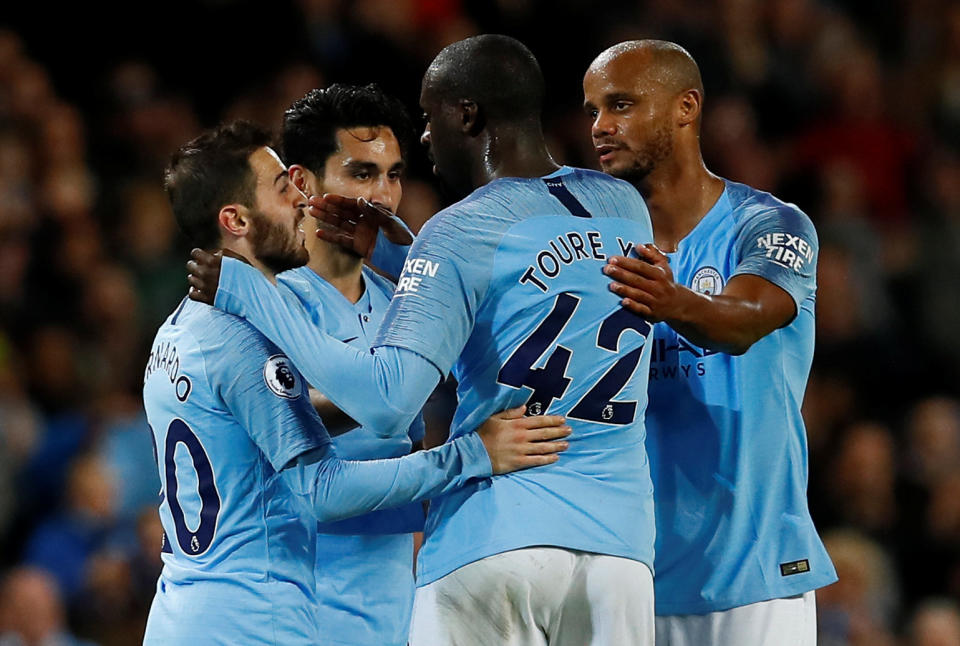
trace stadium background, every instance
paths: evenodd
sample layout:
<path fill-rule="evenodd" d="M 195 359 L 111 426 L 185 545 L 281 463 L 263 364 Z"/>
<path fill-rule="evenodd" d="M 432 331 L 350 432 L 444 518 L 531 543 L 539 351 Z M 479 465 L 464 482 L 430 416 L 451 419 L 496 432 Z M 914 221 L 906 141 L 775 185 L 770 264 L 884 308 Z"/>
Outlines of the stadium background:
<path fill-rule="evenodd" d="M 442 45 L 479 32 L 514 34 L 537 54 L 549 83 L 545 115 L 551 150 L 560 162 L 595 167 L 587 120 L 580 107 L 582 73 L 600 49 L 620 40 L 642 37 L 670 38 L 687 47 L 700 63 L 707 89 L 703 144 L 710 169 L 795 202 L 815 220 L 821 240 L 816 356 L 804 407 L 810 443 L 811 508 L 842 579 L 818 594 L 821 645 L 960 645 L 960 161 L 960 3 L 943 0 L 670 0 L 600 4 L 579 0 L 287 0 L 275 2 L 176 0 L 140 6 L 111 2 L 53 7 L 38 3 L 3 8 L 0 19 L 0 644 L 38 644 L 45 633 L 73 634 L 104 646 L 138 644 L 159 567 L 158 481 L 139 393 L 148 345 L 156 327 L 185 293 L 186 246 L 175 230 L 159 180 L 167 157 L 176 147 L 221 118 L 247 117 L 275 127 L 286 105 L 309 89 L 336 81 L 377 81 L 406 102 L 414 116 L 422 71 Z M 414 150 L 401 213 L 415 229 L 442 204 L 420 152 Z"/>

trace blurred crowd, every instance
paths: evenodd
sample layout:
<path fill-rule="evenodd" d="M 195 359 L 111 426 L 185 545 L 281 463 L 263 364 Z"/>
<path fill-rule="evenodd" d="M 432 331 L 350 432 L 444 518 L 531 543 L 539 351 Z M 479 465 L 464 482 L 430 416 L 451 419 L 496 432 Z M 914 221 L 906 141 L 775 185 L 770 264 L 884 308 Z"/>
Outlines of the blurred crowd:
<path fill-rule="evenodd" d="M 541 61 L 549 86 L 545 116 L 551 150 L 561 162 L 595 168 L 579 80 L 593 56 L 615 41 L 648 37 L 673 40 L 688 48 L 701 65 L 707 92 L 702 142 L 710 169 L 795 202 L 813 218 L 820 236 L 816 356 L 804 407 L 810 450 L 811 509 L 841 578 L 817 594 L 821 645 L 960 646 L 960 125 L 960 2 L 944 0 L 661 0 L 597 4 L 579 0 L 293 0 L 278 5 L 293 17 L 283 41 L 290 46 L 230 93 L 202 94 L 202 82 L 173 78 L 162 54 L 115 57 L 89 77 L 90 92 L 65 96 L 60 87 L 77 87 L 42 43 L 26 38 L 16 24 L 0 27 L 0 646 L 128 645 L 139 642 L 159 568 L 158 474 L 140 397 L 143 370 L 154 331 L 185 294 L 186 245 L 177 232 L 160 181 L 169 153 L 218 119 L 244 117 L 276 128 L 285 107 L 308 90 L 335 81 L 377 81 L 407 102 L 414 116 L 421 73 L 442 45 L 479 32 L 509 33 L 528 44 Z M 444 203 L 418 150 L 413 152 L 401 213 L 415 231 Z M 208 19 L 227 13 L 256 22 L 256 2 L 203 2 Z"/>

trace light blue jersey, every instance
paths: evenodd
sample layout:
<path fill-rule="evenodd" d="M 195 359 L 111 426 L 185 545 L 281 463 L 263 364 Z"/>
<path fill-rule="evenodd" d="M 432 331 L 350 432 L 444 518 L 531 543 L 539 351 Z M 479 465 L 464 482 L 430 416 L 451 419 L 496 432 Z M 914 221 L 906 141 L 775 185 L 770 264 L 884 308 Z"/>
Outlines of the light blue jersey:
<path fill-rule="evenodd" d="M 410 245 L 396 244 L 387 239 L 381 230 L 377 236 L 374 248 L 371 255 L 370 263 L 386 274 L 392 277 L 400 276 Z M 414 236 L 404 221 L 397 216 L 392 216 L 392 220 L 411 236 L 411 240 Z"/>
<path fill-rule="evenodd" d="M 563 413 L 574 430 L 569 447 L 556 464 L 507 475 L 432 501 L 426 529 L 427 541 L 418 558 L 418 585 L 425 585 L 463 565 L 500 552 L 535 545 L 548 545 L 631 558 L 652 566 L 654 530 L 651 481 L 644 442 L 651 325 L 620 307 L 602 271 L 608 256 L 627 253 L 633 244 L 652 241 L 650 218 L 640 195 L 629 184 L 596 172 L 565 167 L 547 178 L 501 178 L 431 218 L 413 244 L 373 352 L 363 353 L 318 330 L 298 303 L 293 303 L 250 266 L 230 258 L 223 259 L 216 307 L 246 318 L 291 356 L 312 384 L 357 421 L 378 428 L 410 424 L 443 373 L 453 371 L 459 382 L 459 403 L 450 436 L 454 442 L 498 412 L 526 402 L 530 414 Z M 319 368 L 324 364 L 338 367 L 334 374 Z"/>
<path fill-rule="evenodd" d="M 301 391 L 302 384 L 281 353 L 245 322 L 186 299 L 158 332 L 145 373 L 144 403 L 156 445 L 164 500 L 158 509 L 164 530 L 163 567 L 144 643 L 205 643 L 211 634 L 224 643 L 274 644 L 279 638 L 306 645 L 319 634 L 315 614 L 313 556 L 316 524 L 285 489 L 276 472 L 298 455 L 329 443 L 326 433 L 310 416 Z M 276 634 L 273 625 L 278 615 L 283 616 L 287 627 Z"/>
<path fill-rule="evenodd" d="M 412 532 L 423 530 L 424 510 L 419 502 L 403 508 L 372 513 L 338 522 L 320 524 L 317 542 L 317 596 L 321 625 L 328 627 L 326 643 L 356 646 L 404 646 L 407 640 L 414 593 Z M 294 293 L 310 316 L 331 335 L 357 348 L 368 349 L 385 314 L 395 285 L 366 267 L 361 270 L 366 288 L 357 303 L 351 303 L 332 285 L 307 266 L 282 273 L 277 281 Z M 422 441 L 424 432 L 423 417 L 419 416 L 406 433 L 386 437 L 370 429 L 359 427 L 332 439 L 339 456 L 350 459 L 368 459 L 398 457 L 410 453 L 413 443 Z"/>
<path fill-rule="evenodd" d="M 573 428 L 569 448 L 554 465 L 497 477 L 431 501 L 424 545 L 418 556 L 418 585 L 425 585 L 464 565 L 493 554 L 524 547 L 549 545 L 632 558 L 652 565 L 654 535 L 651 485 L 644 443 L 650 324 L 621 308 L 602 271 L 606 258 L 653 239 L 649 215 L 640 195 L 629 185 L 599 173 L 565 167 L 548 178 L 495 180 L 430 219 L 412 247 L 377 345 L 405 348 L 426 358 L 444 374 L 452 369 L 457 380 L 459 401 L 451 431 L 451 439 L 478 426 L 493 413 L 525 403 L 530 414 L 564 414 Z"/>
<path fill-rule="evenodd" d="M 355 462 L 338 459 L 326 432 L 308 400 L 302 377 L 279 350 L 246 322 L 187 299 L 157 332 L 145 373 L 144 404 L 155 442 L 163 498 L 158 511 L 165 534 L 162 551 L 163 568 L 148 621 L 144 643 L 171 646 L 199 644 L 321 644 L 328 628 L 318 623 L 314 570 L 317 520 L 333 520 L 429 497 L 490 474 L 490 462 L 477 435 L 450 453 L 422 452 L 395 460 Z"/>
<path fill-rule="evenodd" d="M 786 291 L 796 303 L 797 315 L 790 324 L 760 339 L 744 355 L 736 356 L 705 350 L 684 339 L 665 323 L 655 325 L 647 417 L 648 441 L 656 501 L 657 530 L 655 594 L 657 615 L 704 614 L 761 601 L 795 595 L 833 583 L 837 576 L 810 518 L 807 503 L 807 448 L 801 405 L 814 351 L 815 280 L 818 240 L 811 221 L 795 207 L 742 184 L 730 182 L 716 204 L 668 257 L 676 281 L 701 293 L 718 294 L 732 277 L 743 274 L 759 275 Z"/>
<path fill-rule="evenodd" d="M 385 315 L 395 287 L 394 283 L 365 266 L 361 269 L 366 288 L 357 303 L 350 303 L 339 290 L 308 267 L 301 267 L 278 275 L 278 283 L 292 292 L 315 324 L 332 336 L 363 351 L 368 350 Z M 419 416 L 405 433 L 386 436 L 376 430 L 360 427 L 333 438 L 339 456 L 350 459 L 365 459 L 402 456 L 410 453 L 413 443 L 422 441 L 424 433 L 423 416 Z M 359 527 L 368 524 L 362 518 L 353 519 Z"/>

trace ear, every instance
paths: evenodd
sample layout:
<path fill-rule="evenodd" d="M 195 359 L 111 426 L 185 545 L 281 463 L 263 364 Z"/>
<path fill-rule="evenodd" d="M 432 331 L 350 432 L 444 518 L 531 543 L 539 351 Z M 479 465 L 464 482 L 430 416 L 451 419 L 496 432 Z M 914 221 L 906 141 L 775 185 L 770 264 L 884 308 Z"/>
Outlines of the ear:
<path fill-rule="evenodd" d="M 313 193 L 308 190 L 308 180 L 312 173 L 302 165 L 294 164 L 288 168 L 289 179 L 294 186 L 309 197 Z"/>
<path fill-rule="evenodd" d="M 236 237 L 244 237 L 249 233 L 250 223 L 246 207 L 238 204 L 230 204 L 221 208 L 218 214 L 218 222 L 222 230 L 229 235 Z"/>
<path fill-rule="evenodd" d="M 678 124 L 682 127 L 696 123 L 700 117 L 702 105 L 702 95 L 697 89 L 689 89 L 680 96 L 678 103 Z"/>
<path fill-rule="evenodd" d="M 458 104 L 458 108 L 461 128 L 462 133 L 472 136 L 477 136 L 485 127 L 485 116 L 481 107 L 474 101 L 467 99 L 461 99 Z"/>

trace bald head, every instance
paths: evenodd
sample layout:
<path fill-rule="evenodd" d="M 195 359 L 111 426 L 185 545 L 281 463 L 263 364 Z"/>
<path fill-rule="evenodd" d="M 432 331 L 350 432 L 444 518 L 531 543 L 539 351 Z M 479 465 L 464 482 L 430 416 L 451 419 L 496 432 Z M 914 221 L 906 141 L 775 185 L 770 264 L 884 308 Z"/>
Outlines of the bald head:
<path fill-rule="evenodd" d="M 584 77 L 584 107 L 593 120 L 592 134 L 601 166 L 604 171 L 640 186 L 658 167 L 668 167 L 678 157 L 699 160 L 699 133 L 703 87 L 698 67 L 687 51 L 674 43 L 657 40 L 625 41 L 604 51 L 591 64 Z"/>
<path fill-rule="evenodd" d="M 652 84 L 660 87 L 663 91 L 677 94 L 690 90 L 696 90 L 703 96 L 703 85 L 698 65 L 686 49 L 672 42 L 660 40 L 636 40 L 622 42 L 607 49 L 595 59 L 588 70 L 588 74 L 592 72 L 615 66 L 627 69 L 636 77 L 640 77 Z"/>
<path fill-rule="evenodd" d="M 488 120 L 503 122 L 519 122 L 539 120 L 544 92 L 544 82 L 538 62 L 529 49 L 517 40 L 503 35 L 487 34 L 461 40 L 446 47 L 437 55 L 424 76 L 423 89 L 442 103 L 454 103 L 461 100 L 470 100 L 482 107 Z"/>
<path fill-rule="evenodd" d="M 540 68 L 533 54 L 519 41 L 503 35 L 482 35 L 461 40 L 446 47 L 435 58 L 424 75 L 420 98 L 426 125 L 420 142 L 429 147 L 435 171 L 453 195 L 463 196 L 501 173 L 516 176 L 540 176 L 555 167 L 543 139 L 540 115 L 544 92 L 544 82 Z"/>

